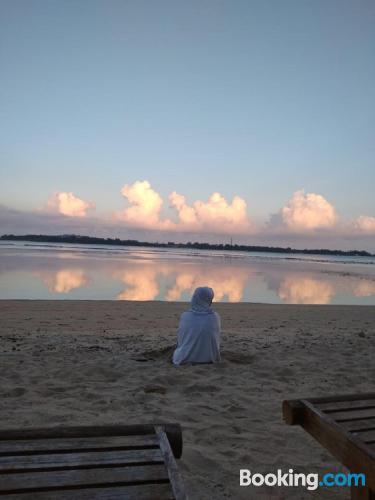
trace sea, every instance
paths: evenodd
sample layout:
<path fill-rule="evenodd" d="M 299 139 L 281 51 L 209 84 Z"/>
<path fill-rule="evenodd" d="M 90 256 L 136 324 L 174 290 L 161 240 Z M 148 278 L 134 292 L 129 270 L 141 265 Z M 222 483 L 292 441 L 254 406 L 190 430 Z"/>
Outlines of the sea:
<path fill-rule="evenodd" d="M 375 257 L 357 257 L 224 251 L 97 245 L 39 243 L 1 240 L 0 245 L 0 299 L 136 300 L 141 301 L 189 301 L 194 289 L 199 286 L 209 286 L 213 288 L 216 302 L 242 302 L 284 304 L 342 304 L 375 305 Z"/>

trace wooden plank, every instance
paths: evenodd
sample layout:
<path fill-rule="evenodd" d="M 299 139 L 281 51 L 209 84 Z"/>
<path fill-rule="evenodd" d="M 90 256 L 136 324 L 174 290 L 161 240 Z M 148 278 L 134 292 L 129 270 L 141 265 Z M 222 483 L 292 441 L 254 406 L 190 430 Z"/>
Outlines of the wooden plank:
<path fill-rule="evenodd" d="M 186 495 L 184 486 L 181 479 L 175 459 L 167 436 L 162 427 L 155 426 L 155 428 L 161 452 L 167 469 L 170 482 L 172 486 L 172 489 L 176 500 L 186 500 Z"/>
<path fill-rule="evenodd" d="M 375 407 L 369 409 L 363 408 L 350 411 L 336 411 L 328 414 L 333 419 L 337 422 L 341 422 L 359 420 L 366 418 L 375 418 Z"/>
<path fill-rule="evenodd" d="M 333 411 L 351 409 L 362 408 L 375 407 L 375 398 L 371 399 L 366 399 L 354 400 L 334 402 L 318 403 L 313 404 L 321 410 L 328 413 Z"/>
<path fill-rule="evenodd" d="M 366 474 L 368 485 L 375 490 L 375 452 L 371 448 L 346 431 L 329 416 L 317 408 L 308 400 L 300 400 L 300 403 L 303 407 L 303 418 L 301 424 L 305 430 L 311 434 L 314 438 L 340 461 L 351 471 L 360 471 Z M 283 409 L 288 407 L 287 400 L 283 406 Z"/>
<path fill-rule="evenodd" d="M 113 467 L 89 469 L 63 470 L 40 472 L 14 473 L 7 473 L 0 475 L 0 493 L 16 493 L 49 490 L 68 489 L 90 487 L 107 487 L 116 484 L 119 486 L 124 486 L 128 484 L 157 483 L 169 481 L 168 473 L 164 465 L 144 465 L 146 466 Z"/>
<path fill-rule="evenodd" d="M 118 436 L 120 435 L 127 436 L 138 435 L 155 434 L 154 425 L 152 424 L 136 424 L 132 425 L 91 426 L 63 427 L 40 428 L 22 429 L 6 429 L 0 430 L 0 440 L 19 439 L 69 438 L 80 437 Z M 159 424 L 164 426 L 169 425 L 173 426 L 178 426 L 178 424 Z"/>
<path fill-rule="evenodd" d="M 363 430 L 371 430 L 375 429 L 375 418 L 373 419 L 363 419 L 354 421 L 342 422 L 340 424 L 341 427 L 348 431 Z"/>
<path fill-rule="evenodd" d="M 145 449 L 159 446 L 155 435 L 144 435 L 142 436 L 117 436 L 97 437 L 75 438 L 56 438 L 46 439 L 4 440 L 0 441 L 0 455 L 11 454 L 44 453 L 47 452 L 71 452 L 92 451 L 126 449 Z"/>
<path fill-rule="evenodd" d="M 183 448 L 182 430 L 180 424 L 166 424 L 162 426 L 159 425 L 157 426 L 159 429 L 163 429 L 167 437 L 174 456 L 176 459 L 180 458 L 182 454 Z"/>
<path fill-rule="evenodd" d="M 365 431 L 356 431 L 352 432 L 357 438 L 366 443 L 375 443 L 375 429 L 371 430 Z"/>
<path fill-rule="evenodd" d="M 0 429 L 0 440 L 19 439 L 37 439 L 60 438 L 90 437 L 111 436 L 127 436 L 155 434 L 155 425 L 161 426 L 169 436 L 179 438 L 182 432 L 180 424 L 174 423 L 151 423 L 149 424 L 143 424 L 99 426 L 60 427 L 19 429 Z"/>
<path fill-rule="evenodd" d="M 159 449 L 147 449 L 145 450 L 125 450 L 106 452 L 69 453 L 49 454 L 41 454 L 0 456 L 0 474 L 5 472 L 42 471 L 53 469 L 66 469 L 87 468 L 111 466 L 115 465 L 119 466 L 133 464 L 140 464 L 163 463 L 163 458 Z"/>
<path fill-rule="evenodd" d="M 81 489 L 57 490 L 53 491 L 53 497 L 50 492 L 39 492 L 11 494 L 0 495 L 1 500 L 172 500 L 175 498 L 170 483 L 162 483 L 158 484 L 154 484 L 132 485 L 126 486 L 106 487 Z"/>
<path fill-rule="evenodd" d="M 318 405 L 324 403 L 355 401 L 367 399 L 375 399 L 375 392 L 371 393 L 360 393 L 340 395 L 328 396 L 304 399 L 304 401 L 308 401 L 314 405 Z"/>
<path fill-rule="evenodd" d="M 302 425 L 304 416 L 305 406 L 301 400 L 284 400 L 282 404 L 282 408 L 283 418 L 286 424 L 291 425 Z"/>

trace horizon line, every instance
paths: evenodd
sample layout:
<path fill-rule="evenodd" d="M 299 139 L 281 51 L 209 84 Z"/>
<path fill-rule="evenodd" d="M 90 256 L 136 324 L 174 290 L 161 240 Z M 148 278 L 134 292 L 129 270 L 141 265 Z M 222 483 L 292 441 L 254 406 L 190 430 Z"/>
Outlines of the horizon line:
<path fill-rule="evenodd" d="M 54 243 L 59 242 L 63 243 L 90 244 L 108 244 L 116 246 L 141 246 L 169 248 L 173 247 L 182 248 L 194 248 L 202 250 L 248 251 L 283 253 L 292 254 L 292 253 L 305 254 L 369 257 L 375 257 L 375 254 L 369 252 L 364 250 L 340 250 L 336 249 L 332 250 L 324 248 L 318 249 L 310 249 L 308 248 L 300 249 L 289 247 L 282 247 L 263 245 L 232 244 L 232 237 L 230 244 L 226 243 L 190 242 L 180 243 L 169 241 L 166 243 L 141 241 L 134 239 L 124 239 L 109 237 L 102 237 L 83 235 L 73 233 L 56 235 L 36 234 L 17 235 L 11 234 L 4 234 L 0 236 L 0 240 L 17 241 L 24 241 Z M 73 239 L 77 241 L 67 241 Z"/>

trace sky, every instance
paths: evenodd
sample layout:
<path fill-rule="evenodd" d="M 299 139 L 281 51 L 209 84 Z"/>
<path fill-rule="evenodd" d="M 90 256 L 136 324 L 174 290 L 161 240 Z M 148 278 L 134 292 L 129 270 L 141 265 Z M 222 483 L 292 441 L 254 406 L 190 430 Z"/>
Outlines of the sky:
<path fill-rule="evenodd" d="M 200 0 L 182 1 L 104 0 L 0 0 L 0 233 L 44 232 L 48 233 L 75 232 L 155 240 L 237 241 L 245 243 L 338 248 L 363 248 L 375 251 L 375 3 L 371 0 Z"/>

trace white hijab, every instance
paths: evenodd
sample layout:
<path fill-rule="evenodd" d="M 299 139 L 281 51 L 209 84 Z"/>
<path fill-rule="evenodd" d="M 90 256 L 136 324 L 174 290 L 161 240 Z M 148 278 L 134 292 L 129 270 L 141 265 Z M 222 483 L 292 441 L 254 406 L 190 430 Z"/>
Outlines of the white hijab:
<path fill-rule="evenodd" d="M 212 288 L 206 287 L 199 287 L 195 291 L 192 297 L 190 310 L 181 315 L 177 336 L 178 340 L 176 349 L 173 355 L 173 363 L 177 365 L 188 363 L 211 363 L 220 361 L 220 316 L 210 308 L 214 295 Z"/>
<path fill-rule="evenodd" d="M 191 307 L 190 311 L 196 313 L 213 314 L 213 310 L 211 308 L 211 304 L 213 300 L 214 296 L 214 292 L 212 288 L 208 287 L 198 287 L 194 292 L 191 301 Z"/>

